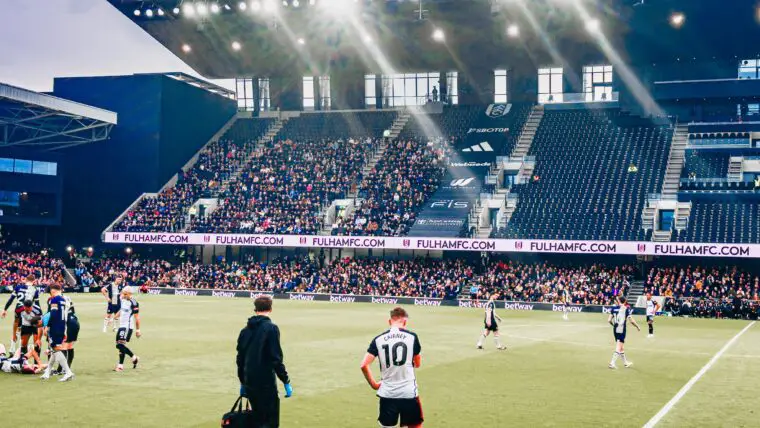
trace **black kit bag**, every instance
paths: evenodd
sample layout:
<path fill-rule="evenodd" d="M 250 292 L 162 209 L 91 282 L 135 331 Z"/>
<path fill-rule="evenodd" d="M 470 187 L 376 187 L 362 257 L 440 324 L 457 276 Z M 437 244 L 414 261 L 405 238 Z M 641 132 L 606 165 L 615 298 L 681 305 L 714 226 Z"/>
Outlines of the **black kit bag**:
<path fill-rule="evenodd" d="M 222 418 L 221 427 L 226 428 L 234 428 L 243 427 L 247 428 L 253 426 L 253 412 L 251 409 L 250 403 L 247 398 L 240 396 L 236 401 L 229 412 L 225 413 Z"/>

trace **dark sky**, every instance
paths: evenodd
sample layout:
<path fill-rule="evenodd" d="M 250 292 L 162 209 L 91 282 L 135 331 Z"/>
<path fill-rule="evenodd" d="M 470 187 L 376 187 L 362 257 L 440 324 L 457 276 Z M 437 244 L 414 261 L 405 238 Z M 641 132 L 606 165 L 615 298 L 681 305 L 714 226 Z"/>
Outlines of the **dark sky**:
<path fill-rule="evenodd" d="M 54 77 L 99 75 L 119 75 L 137 73 L 180 71 L 197 75 L 192 69 L 109 4 L 106 0 L 0 0 L 0 82 L 40 91 L 51 91 Z M 215 82 L 227 87 L 233 86 L 226 82 Z"/>

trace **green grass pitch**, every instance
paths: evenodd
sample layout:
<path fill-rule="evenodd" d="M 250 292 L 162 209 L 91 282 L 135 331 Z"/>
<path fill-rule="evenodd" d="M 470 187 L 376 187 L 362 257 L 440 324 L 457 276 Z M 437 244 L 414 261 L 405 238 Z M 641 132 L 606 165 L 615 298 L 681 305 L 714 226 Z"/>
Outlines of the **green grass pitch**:
<path fill-rule="evenodd" d="M 607 369 L 613 346 L 611 330 L 603 314 L 571 314 L 570 321 L 562 321 L 560 313 L 499 311 L 507 351 L 497 352 L 490 337 L 484 351 L 474 349 L 482 324 L 481 309 L 410 307 L 410 329 L 418 333 L 423 347 L 423 365 L 417 374 L 427 427 L 589 426 L 642 427 L 748 322 L 734 321 L 657 318 L 655 339 L 646 339 L 646 333 L 629 332 L 626 354 L 635 364 L 631 369 Z M 239 385 L 235 373 L 235 341 L 252 309 L 251 300 L 169 296 L 140 296 L 144 338 L 132 340 L 131 347 L 142 359 L 141 367 L 118 374 L 111 371 L 117 359 L 113 332 L 101 333 L 105 304 L 99 296 L 73 295 L 82 324 L 74 367 L 77 377 L 72 383 L 44 382 L 35 377 L 0 373 L 0 390 L 6 402 L 0 420 L 0 426 L 36 426 L 52 423 L 59 427 L 215 427 L 236 398 Z M 375 427 L 377 400 L 360 373 L 359 364 L 371 339 L 386 328 L 389 306 L 378 305 L 275 301 L 274 321 L 281 327 L 285 357 L 296 394 L 282 403 L 282 427 Z M 756 384 L 760 374 L 760 326 L 753 326 L 743 334 L 659 423 L 658 427 L 758 426 Z M 10 317 L 0 323 L 0 341 L 9 343 Z M 33 399 L 34 407 L 24 407 L 25 397 Z M 643 316 L 636 318 L 645 330 Z"/>

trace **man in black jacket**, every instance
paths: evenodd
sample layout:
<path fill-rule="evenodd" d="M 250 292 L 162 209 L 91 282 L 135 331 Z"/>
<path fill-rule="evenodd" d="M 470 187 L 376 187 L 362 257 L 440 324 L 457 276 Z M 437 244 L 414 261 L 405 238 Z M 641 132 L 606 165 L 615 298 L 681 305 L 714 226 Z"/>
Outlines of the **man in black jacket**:
<path fill-rule="evenodd" d="M 272 299 L 267 296 L 257 297 L 254 303 L 256 316 L 249 318 L 247 325 L 240 333 L 237 344 L 237 367 L 238 375 L 241 385 L 241 394 L 249 399 L 253 412 L 253 420 L 250 426 L 258 428 L 279 428 L 279 401 L 275 375 L 284 383 L 287 398 L 292 395 L 292 387 L 283 360 L 283 355 L 280 343 L 280 335 L 278 327 L 270 320 L 269 316 L 272 310 Z"/>

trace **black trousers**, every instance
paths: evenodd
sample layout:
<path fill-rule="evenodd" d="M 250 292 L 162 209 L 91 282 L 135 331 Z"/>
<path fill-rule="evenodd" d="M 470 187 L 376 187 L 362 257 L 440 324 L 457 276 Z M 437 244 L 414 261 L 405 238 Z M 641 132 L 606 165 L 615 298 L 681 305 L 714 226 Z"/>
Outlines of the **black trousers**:
<path fill-rule="evenodd" d="M 250 393 L 248 394 L 253 414 L 251 424 L 251 428 L 279 428 L 279 423 L 280 401 L 276 391 L 272 393 Z"/>

